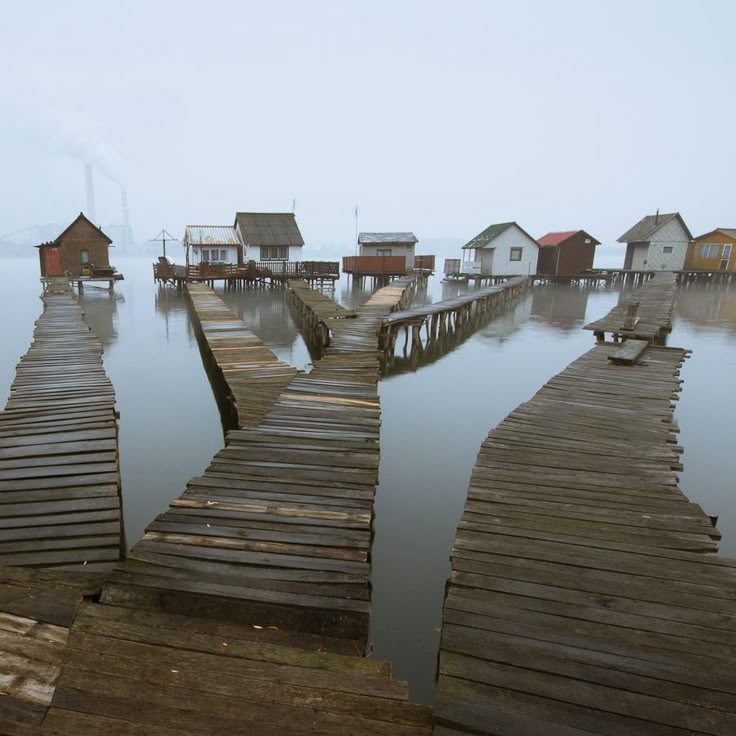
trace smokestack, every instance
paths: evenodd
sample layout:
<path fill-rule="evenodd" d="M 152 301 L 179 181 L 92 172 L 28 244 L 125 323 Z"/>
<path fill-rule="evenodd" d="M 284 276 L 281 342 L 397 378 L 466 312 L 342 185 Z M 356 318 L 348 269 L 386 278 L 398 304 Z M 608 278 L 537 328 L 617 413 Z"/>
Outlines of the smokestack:
<path fill-rule="evenodd" d="M 122 246 L 127 251 L 133 244 L 133 240 L 132 229 L 130 224 L 130 220 L 128 206 L 127 191 L 121 188 L 121 195 L 122 217 L 123 222 L 122 227 Z"/>
<path fill-rule="evenodd" d="M 87 218 L 96 224 L 96 214 L 94 190 L 93 175 L 93 169 L 91 163 L 85 163 L 86 197 L 87 195 Z"/>
<path fill-rule="evenodd" d="M 655 221 L 655 225 L 659 224 L 658 223 L 659 213 L 659 209 L 656 210 Z"/>

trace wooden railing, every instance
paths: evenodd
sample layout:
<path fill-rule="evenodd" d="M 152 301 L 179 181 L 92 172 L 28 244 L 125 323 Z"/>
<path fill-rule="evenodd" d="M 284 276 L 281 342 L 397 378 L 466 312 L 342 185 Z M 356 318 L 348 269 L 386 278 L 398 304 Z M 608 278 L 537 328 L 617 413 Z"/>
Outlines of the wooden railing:
<path fill-rule="evenodd" d="M 309 261 L 295 262 L 272 260 L 274 261 L 249 261 L 243 265 L 231 264 L 212 264 L 206 263 L 191 265 L 187 267 L 163 263 L 153 263 L 154 278 L 159 280 L 174 279 L 199 280 L 213 280 L 237 278 L 250 279 L 265 278 L 296 277 L 311 278 L 319 276 L 326 278 L 339 278 L 339 262 Z"/>
<path fill-rule="evenodd" d="M 348 256 L 343 258 L 343 272 L 357 275 L 406 275 L 406 256 Z"/>

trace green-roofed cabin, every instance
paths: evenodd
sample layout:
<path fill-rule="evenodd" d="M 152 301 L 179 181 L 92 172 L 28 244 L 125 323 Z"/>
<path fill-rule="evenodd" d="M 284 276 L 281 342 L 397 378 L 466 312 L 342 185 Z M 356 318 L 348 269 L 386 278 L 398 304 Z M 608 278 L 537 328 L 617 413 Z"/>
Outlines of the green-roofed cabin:
<path fill-rule="evenodd" d="M 463 258 L 460 268 L 460 275 L 475 277 L 498 276 L 524 276 L 536 274 L 539 247 L 538 243 L 515 222 L 508 222 L 491 225 L 476 236 L 463 246 Z"/>

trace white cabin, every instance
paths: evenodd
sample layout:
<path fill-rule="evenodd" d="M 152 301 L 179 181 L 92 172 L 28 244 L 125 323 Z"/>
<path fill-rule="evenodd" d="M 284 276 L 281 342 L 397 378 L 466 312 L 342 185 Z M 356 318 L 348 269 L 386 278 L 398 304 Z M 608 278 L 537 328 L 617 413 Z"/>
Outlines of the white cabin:
<path fill-rule="evenodd" d="M 463 260 L 460 267 L 460 275 L 491 276 L 524 276 L 536 274 L 539 249 L 538 242 L 514 222 L 491 225 L 463 246 Z"/>
<path fill-rule="evenodd" d="M 302 251 L 304 243 L 293 213 L 263 213 L 237 212 L 234 226 L 238 237 L 244 248 L 244 260 L 257 262 L 270 261 L 302 262 Z"/>
<path fill-rule="evenodd" d="M 414 269 L 416 243 L 419 239 L 411 232 L 361 232 L 358 239 L 360 256 L 404 256 L 407 271 Z"/>
<path fill-rule="evenodd" d="M 689 244 L 693 238 L 679 213 L 657 214 L 646 216 L 618 239 L 618 243 L 626 243 L 626 251 L 623 269 L 639 271 L 675 271 L 683 269 Z"/>
<path fill-rule="evenodd" d="M 237 264 L 242 263 L 241 252 L 241 245 L 234 227 L 228 226 L 208 226 L 190 225 L 186 227 L 182 243 L 187 250 L 187 264 L 192 265 L 199 265 L 203 263 L 214 264 Z"/>

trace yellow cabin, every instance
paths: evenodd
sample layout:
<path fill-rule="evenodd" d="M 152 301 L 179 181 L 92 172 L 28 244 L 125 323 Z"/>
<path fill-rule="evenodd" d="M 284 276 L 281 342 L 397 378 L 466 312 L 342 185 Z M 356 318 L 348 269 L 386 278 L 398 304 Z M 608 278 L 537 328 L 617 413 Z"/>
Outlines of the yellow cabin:
<path fill-rule="evenodd" d="M 684 270 L 736 271 L 736 228 L 718 228 L 712 231 L 697 237 L 689 244 L 684 266 Z"/>

